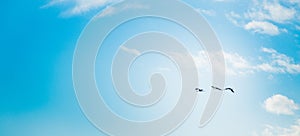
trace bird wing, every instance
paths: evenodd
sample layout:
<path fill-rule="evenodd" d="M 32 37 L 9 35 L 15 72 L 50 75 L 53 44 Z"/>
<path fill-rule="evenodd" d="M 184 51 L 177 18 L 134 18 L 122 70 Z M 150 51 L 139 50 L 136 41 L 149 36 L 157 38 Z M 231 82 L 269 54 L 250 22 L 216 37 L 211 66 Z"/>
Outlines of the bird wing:
<path fill-rule="evenodd" d="M 221 90 L 223 90 L 219 88 L 214 86 L 211 86 L 213 89 Z"/>
<path fill-rule="evenodd" d="M 194 90 L 201 92 L 205 91 L 204 90 L 199 88 L 197 88 Z"/>
<path fill-rule="evenodd" d="M 225 90 L 229 90 L 234 93 L 234 90 L 231 88 L 225 88 Z"/>

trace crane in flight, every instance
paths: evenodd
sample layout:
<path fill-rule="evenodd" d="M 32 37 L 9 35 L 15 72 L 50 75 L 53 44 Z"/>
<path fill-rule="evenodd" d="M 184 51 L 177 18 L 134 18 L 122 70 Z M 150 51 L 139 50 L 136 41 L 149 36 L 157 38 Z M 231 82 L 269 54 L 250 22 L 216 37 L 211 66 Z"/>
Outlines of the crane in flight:
<path fill-rule="evenodd" d="M 204 92 L 204 90 L 199 88 L 194 89 L 198 92 Z"/>
<path fill-rule="evenodd" d="M 225 88 L 225 90 L 230 90 L 233 94 L 234 92 L 235 91 L 231 88 Z"/>
<path fill-rule="evenodd" d="M 227 88 L 223 89 L 213 86 L 211 86 L 212 88 L 220 91 L 227 91 L 228 90 L 232 92 L 233 93 L 235 93 L 233 89 L 231 88 Z M 199 88 L 195 88 L 196 91 L 199 92 L 204 92 L 204 90 Z"/>
<path fill-rule="evenodd" d="M 212 88 L 218 90 L 222 91 L 223 89 L 213 86 L 211 86 Z"/>
<path fill-rule="evenodd" d="M 214 86 L 210 86 L 213 87 L 211 88 L 222 91 L 228 90 L 232 92 L 233 94 L 234 92 L 235 91 L 231 88 L 228 88 L 222 89 Z"/>

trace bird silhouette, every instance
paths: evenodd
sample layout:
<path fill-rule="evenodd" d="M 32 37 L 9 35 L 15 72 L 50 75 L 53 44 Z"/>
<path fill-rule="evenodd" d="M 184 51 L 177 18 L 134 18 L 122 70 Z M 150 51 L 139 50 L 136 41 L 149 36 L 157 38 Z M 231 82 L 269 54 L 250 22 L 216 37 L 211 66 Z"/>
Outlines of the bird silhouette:
<path fill-rule="evenodd" d="M 233 89 L 231 88 L 227 88 L 223 89 L 213 86 L 211 86 L 212 88 L 220 91 L 224 91 L 228 90 L 232 92 L 233 93 L 235 93 Z M 204 90 L 199 88 L 195 88 L 196 91 L 199 92 L 204 92 Z"/>
<path fill-rule="evenodd" d="M 220 90 L 220 91 L 229 90 L 233 93 L 234 93 L 234 90 L 231 88 L 227 88 L 223 89 L 213 86 L 211 86 L 213 89 Z"/>
<path fill-rule="evenodd" d="M 235 91 L 231 88 L 225 88 L 225 90 L 230 90 L 233 94 L 234 92 Z"/>
<path fill-rule="evenodd" d="M 218 90 L 222 91 L 223 89 L 213 86 L 211 86 L 212 88 Z"/>
<path fill-rule="evenodd" d="M 204 92 L 204 90 L 202 89 L 196 88 L 195 90 L 199 92 Z"/>

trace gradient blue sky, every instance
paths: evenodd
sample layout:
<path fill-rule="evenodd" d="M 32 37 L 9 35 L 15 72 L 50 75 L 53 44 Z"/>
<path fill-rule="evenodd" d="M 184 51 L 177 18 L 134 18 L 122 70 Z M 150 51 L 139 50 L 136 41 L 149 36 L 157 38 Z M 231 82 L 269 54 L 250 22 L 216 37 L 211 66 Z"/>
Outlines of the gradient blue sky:
<path fill-rule="evenodd" d="M 246 136 L 300 136 L 300 114 L 299 110 L 300 96 L 299 87 L 300 76 L 300 0 L 264 0 L 260 1 L 214 0 L 210 1 L 200 0 L 183 0 L 205 17 L 216 33 L 223 47 L 227 66 L 227 76 L 226 85 L 234 88 L 238 94 L 225 94 L 223 103 L 213 120 L 204 128 L 197 128 L 198 119 L 202 109 L 202 103 L 206 101 L 208 94 L 199 95 L 198 106 L 189 119 L 172 135 L 210 135 L 215 136 L 219 135 Z M 2 18 L 0 24 L 1 29 L 0 48 L 0 136 L 44 136 L 51 135 L 63 136 L 67 135 L 76 136 L 88 135 L 93 136 L 100 136 L 104 135 L 89 123 L 79 108 L 75 95 L 72 83 L 72 59 L 77 40 L 84 27 L 97 12 L 107 11 L 107 7 L 118 1 L 102 0 L 55 0 L 51 1 L 1 1 L 1 11 Z M 203 52 L 200 48 L 199 51 L 193 52 L 196 61 L 199 67 L 199 71 L 210 71 Z M 209 89 L 209 78 L 201 84 L 204 89 Z M 146 87 L 136 83 L 137 89 Z M 168 31 L 168 28 L 163 27 L 159 30 Z M 137 61 L 136 69 L 140 68 Z M 191 50 L 196 49 L 192 45 Z"/>

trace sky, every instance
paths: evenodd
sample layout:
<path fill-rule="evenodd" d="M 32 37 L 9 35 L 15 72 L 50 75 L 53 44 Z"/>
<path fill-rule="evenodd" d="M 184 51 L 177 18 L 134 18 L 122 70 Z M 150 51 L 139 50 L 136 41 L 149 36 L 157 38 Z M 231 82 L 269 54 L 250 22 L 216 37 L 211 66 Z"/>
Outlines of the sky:
<path fill-rule="evenodd" d="M 123 25 L 111 34 L 99 51 L 96 62 L 96 84 L 105 90 L 113 90 L 112 79 L 107 71 L 111 67 L 101 67 L 111 65 L 114 53 L 119 47 L 109 45 L 118 45 L 133 35 L 147 31 L 158 31 L 170 34 L 186 45 L 186 49 L 190 52 L 196 64 L 200 80 L 199 87 L 208 91 L 199 94 L 193 111 L 186 121 L 169 135 L 187 135 L 194 136 L 198 135 L 267 136 L 300 136 L 300 130 L 300 37 L 300 0 L 250 0 L 246 1 L 230 0 L 182 0 L 182 2 L 190 6 L 209 23 L 221 43 L 226 64 L 226 86 L 234 88 L 236 94 L 224 93 L 223 101 L 213 119 L 203 129 L 197 126 L 206 101 L 208 97 L 211 83 L 211 68 L 204 48 L 200 45 L 180 27 L 166 20 L 151 18 L 137 19 Z M 88 135 L 93 136 L 104 136 L 105 134 L 92 125 L 81 110 L 73 87 L 72 70 L 73 57 L 79 37 L 86 26 L 95 15 L 108 16 L 121 9 L 112 8 L 119 0 L 44 0 L 40 1 L 2 1 L 0 28 L 1 41 L 0 50 L 0 136 L 43 136 L 52 135 L 63 136 L 67 135 L 74 136 Z M 160 104 L 144 110 L 129 106 L 110 91 L 101 92 L 102 97 L 113 112 L 124 118 L 131 120 L 152 120 L 160 117 L 173 108 L 180 94 L 180 75 L 173 62 L 165 56 L 158 54 L 146 54 L 136 60 L 129 70 L 129 81 L 136 93 L 145 94 L 149 89 L 148 77 L 154 72 L 161 72 L 166 78 L 168 88 L 165 95 Z M 137 55 L 142 54 L 137 50 L 125 47 L 118 50 Z M 143 8 L 143 6 L 136 5 L 125 8 Z M 175 12 L 181 13 L 171 8 Z"/>

